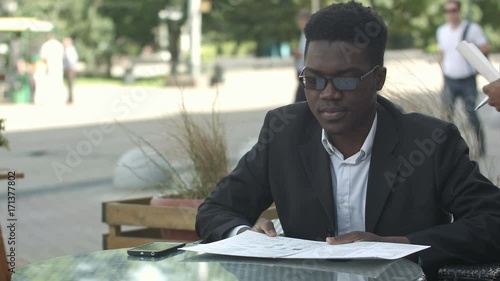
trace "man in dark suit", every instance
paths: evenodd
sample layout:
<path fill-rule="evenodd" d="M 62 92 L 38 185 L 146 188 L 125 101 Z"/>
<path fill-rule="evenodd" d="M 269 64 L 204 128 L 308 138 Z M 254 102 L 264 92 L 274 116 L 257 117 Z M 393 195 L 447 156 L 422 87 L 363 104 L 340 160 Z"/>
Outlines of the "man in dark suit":
<path fill-rule="evenodd" d="M 213 192 L 199 208 L 196 226 L 197 232 L 206 243 L 235 235 L 249 229 L 275 237 L 276 233 L 270 221 L 265 219 L 256 220 L 274 201 L 285 235 L 289 237 L 326 241 L 331 244 L 365 241 L 393 242 L 431 245 L 429 249 L 419 253 L 419 262 L 430 276 L 436 272 L 436 267 L 448 262 L 490 262 L 500 259 L 500 190 L 481 174 L 477 164 L 469 159 L 467 146 L 455 125 L 417 113 L 406 114 L 396 105 L 376 93 L 383 88 L 386 76 L 383 60 L 387 36 L 387 29 L 382 19 L 372 10 L 356 3 L 330 5 L 313 15 L 305 29 L 307 41 L 305 67 L 301 74 L 303 84 L 306 90 L 307 103 L 298 103 L 272 110 L 267 114 L 257 143 L 240 161 L 230 175 L 221 180 Z"/>

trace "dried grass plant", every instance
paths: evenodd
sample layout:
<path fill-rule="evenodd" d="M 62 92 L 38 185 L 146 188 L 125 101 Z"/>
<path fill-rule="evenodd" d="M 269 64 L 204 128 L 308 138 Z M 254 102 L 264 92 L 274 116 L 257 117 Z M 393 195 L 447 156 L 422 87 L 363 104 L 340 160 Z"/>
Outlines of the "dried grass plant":
<path fill-rule="evenodd" d="M 181 134 L 174 136 L 185 152 L 192 164 L 193 172 L 191 187 L 182 191 L 183 196 L 189 198 L 203 199 L 207 197 L 220 179 L 228 174 L 228 166 L 227 147 L 224 127 L 219 114 L 215 109 L 215 102 L 213 103 L 210 117 L 203 126 L 200 122 L 196 122 L 193 117 L 187 110 L 183 101 L 182 108 L 180 113 L 182 122 L 178 127 Z"/>
<path fill-rule="evenodd" d="M 454 123 L 458 128 L 469 148 L 469 156 L 472 160 L 482 164 L 481 172 L 487 177 L 496 185 L 500 187 L 500 167 L 498 163 L 493 160 L 488 160 L 480 157 L 479 145 L 475 130 L 468 120 L 463 103 L 460 99 L 457 102 L 453 115 L 448 114 L 446 105 L 444 103 L 441 90 L 433 90 L 428 85 L 433 83 L 421 78 L 421 74 L 413 67 L 419 63 L 419 58 L 416 59 L 403 53 L 402 62 L 404 72 L 408 72 L 412 80 L 416 81 L 419 85 L 412 91 L 398 89 L 397 83 L 392 87 L 385 87 L 381 94 L 399 105 L 407 112 L 417 112 L 431 116 Z M 434 56 L 432 57 L 427 57 L 424 62 L 436 63 L 438 58 Z M 432 69 L 427 68 L 430 72 Z"/>
<path fill-rule="evenodd" d="M 399 92 L 388 90 L 381 94 L 389 99 L 399 105 L 407 112 L 416 112 L 428 115 L 454 123 L 458 128 L 462 136 L 468 145 L 470 158 L 475 161 L 480 161 L 480 156 L 477 137 L 474 129 L 468 120 L 464 107 L 457 105 L 453 116 L 448 116 L 447 109 L 442 100 L 442 93 L 437 91 L 432 91 L 426 88 L 422 88 L 417 91 L 412 93 L 403 91 Z M 485 169 L 481 172 L 489 178 L 492 182 L 498 186 L 500 186 L 500 175 L 494 172 L 500 168 L 494 162 L 484 163 Z"/>
<path fill-rule="evenodd" d="M 228 174 L 228 168 L 227 145 L 225 137 L 225 127 L 216 108 L 217 96 L 212 105 L 212 109 L 209 117 L 202 122 L 196 119 L 187 109 L 183 99 L 180 112 L 181 122 L 171 121 L 177 129 L 177 134 L 169 134 L 169 137 L 176 140 L 178 146 L 182 148 L 181 153 L 185 157 L 182 162 L 188 162 L 188 167 L 185 169 L 176 168 L 165 152 L 147 140 L 143 137 L 133 133 L 134 141 L 148 160 L 149 164 L 162 171 L 168 179 L 166 182 L 159 182 L 153 183 L 161 193 L 159 196 L 170 197 L 173 195 L 177 198 L 190 199 L 205 199 L 210 193 L 220 179 Z M 129 168 L 133 174 L 133 169 Z"/>
<path fill-rule="evenodd" d="M 479 160 L 479 152 L 478 141 L 474 129 L 468 120 L 467 116 L 463 107 L 457 105 L 454 113 L 452 116 L 448 116 L 447 109 L 442 100 L 441 92 L 433 91 L 423 88 L 413 93 L 402 91 L 404 92 L 387 91 L 382 94 L 402 107 L 405 112 L 416 112 L 431 116 L 454 123 L 458 128 L 460 132 L 470 149 L 469 154 L 472 160 Z"/>
<path fill-rule="evenodd" d="M 9 149 L 9 143 L 7 139 L 2 135 L 2 131 L 6 130 L 5 129 L 5 121 L 4 119 L 0 119 L 0 147 L 5 147 L 3 148 Z"/>

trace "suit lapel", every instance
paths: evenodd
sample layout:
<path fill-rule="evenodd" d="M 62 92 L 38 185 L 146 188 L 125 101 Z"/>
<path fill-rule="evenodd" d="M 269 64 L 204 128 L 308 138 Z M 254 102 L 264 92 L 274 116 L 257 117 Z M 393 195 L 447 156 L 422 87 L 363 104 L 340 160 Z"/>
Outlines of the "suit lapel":
<path fill-rule="evenodd" d="M 334 226 L 335 218 L 335 214 L 333 198 L 333 192 L 330 168 L 330 162 L 329 157 L 321 142 L 321 128 L 314 118 L 305 133 L 307 137 L 304 143 L 300 144 L 298 148 L 302 163 L 311 183 L 312 188 L 314 191 L 326 213 L 330 221 L 330 227 Z"/>
<path fill-rule="evenodd" d="M 367 190 L 365 216 L 365 228 L 367 232 L 373 232 L 383 209 L 386 201 L 393 187 L 394 179 L 397 175 L 401 162 L 393 155 L 393 151 L 399 140 L 396 131 L 396 126 L 391 115 L 379 104 L 377 112 L 378 119 L 377 124 L 377 129 L 372 151 Z"/>

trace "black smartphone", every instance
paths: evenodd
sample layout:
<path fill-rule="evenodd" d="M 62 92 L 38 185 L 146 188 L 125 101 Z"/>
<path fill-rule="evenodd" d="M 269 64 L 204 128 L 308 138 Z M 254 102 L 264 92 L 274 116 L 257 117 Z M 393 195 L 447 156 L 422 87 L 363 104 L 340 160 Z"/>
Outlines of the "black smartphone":
<path fill-rule="evenodd" d="M 132 261 L 142 261 L 153 262 L 157 262 L 168 258 L 172 256 L 172 252 L 168 254 L 163 256 L 133 256 L 129 255 L 127 256 L 127 260 Z"/>
<path fill-rule="evenodd" d="M 127 250 L 128 255 L 135 256 L 141 256 L 156 257 L 163 256 L 167 254 L 175 251 L 179 248 L 185 246 L 185 243 L 162 242 L 154 242 L 147 244 L 143 245 L 133 248 Z"/>

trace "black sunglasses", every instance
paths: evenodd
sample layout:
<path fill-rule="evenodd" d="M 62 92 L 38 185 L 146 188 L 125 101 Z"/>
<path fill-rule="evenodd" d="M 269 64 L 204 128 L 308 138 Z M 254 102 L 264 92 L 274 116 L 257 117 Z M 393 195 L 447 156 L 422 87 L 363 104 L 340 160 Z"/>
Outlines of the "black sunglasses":
<path fill-rule="evenodd" d="M 360 77 L 324 77 L 303 75 L 305 68 L 301 72 L 299 76 L 302 86 L 306 89 L 319 91 L 325 89 L 329 80 L 337 91 L 348 91 L 355 90 L 363 79 L 369 75 L 378 68 L 381 66 L 377 65 L 369 71 Z"/>

